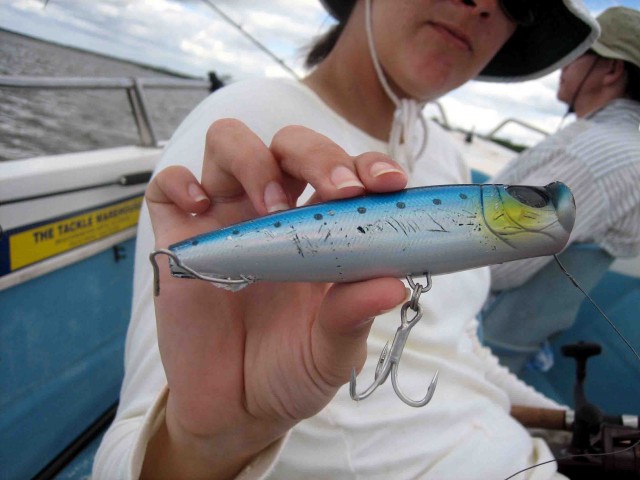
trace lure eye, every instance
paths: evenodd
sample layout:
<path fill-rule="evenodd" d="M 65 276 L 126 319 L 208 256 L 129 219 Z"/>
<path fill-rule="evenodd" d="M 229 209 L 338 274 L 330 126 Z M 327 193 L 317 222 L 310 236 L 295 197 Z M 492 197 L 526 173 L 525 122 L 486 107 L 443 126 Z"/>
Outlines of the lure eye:
<path fill-rule="evenodd" d="M 524 186 L 507 186 L 505 189 L 510 196 L 527 206 L 534 208 L 543 208 L 549 203 L 549 197 L 542 191 L 535 188 Z"/>

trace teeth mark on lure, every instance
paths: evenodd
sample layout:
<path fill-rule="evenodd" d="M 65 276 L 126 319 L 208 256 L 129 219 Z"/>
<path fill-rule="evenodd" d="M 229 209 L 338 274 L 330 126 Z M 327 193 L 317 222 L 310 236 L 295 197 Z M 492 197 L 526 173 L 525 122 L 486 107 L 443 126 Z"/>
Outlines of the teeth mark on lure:
<path fill-rule="evenodd" d="M 299 255 L 304 258 L 304 253 L 302 248 L 300 239 L 298 235 L 299 234 L 294 234 L 293 239 L 293 241 L 295 245 Z"/>
<path fill-rule="evenodd" d="M 281 227 L 282 223 L 281 225 L 281 222 L 278 221 L 273 224 L 275 228 L 277 228 Z"/>
<path fill-rule="evenodd" d="M 395 223 L 400 227 L 405 235 L 408 236 L 410 232 L 416 233 L 420 231 L 421 229 L 419 225 L 414 221 L 409 220 L 409 221 L 402 222 L 398 221 L 400 220 L 394 219 Z"/>
<path fill-rule="evenodd" d="M 323 215 L 319 213 L 315 214 L 314 215 L 314 219 L 318 220 L 322 220 L 323 219 Z"/>
<path fill-rule="evenodd" d="M 396 205 L 396 207 L 400 209 L 404 209 L 406 206 L 407 205 L 403 202 L 397 202 Z"/>
<path fill-rule="evenodd" d="M 191 245 L 195 246 L 198 245 L 199 241 L 198 243 L 198 240 L 193 240 L 191 243 Z"/>
<path fill-rule="evenodd" d="M 386 219 L 386 223 L 390 226 L 397 232 L 398 232 L 398 228 L 396 228 L 396 227 L 391 221 L 387 220 Z"/>
<path fill-rule="evenodd" d="M 239 230 L 233 230 L 232 233 L 234 235 L 239 235 L 240 231 L 239 233 Z"/>
<path fill-rule="evenodd" d="M 357 229 L 360 233 L 365 234 L 366 232 L 364 228 L 362 226 L 358 226 Z"/>
<path fill-rule="evenodd" d="M 433 201 L 432 201 L 434 205 L 441 205 L 442 203 L 443 202 L 439 199 L 433 199 Z"/>
<path fill-rule="evenodd" d="M 468 198 L 466 194 L 462 193 L 458 195 L 460 196 L 459 197 L 464 200 Z"/>
<path fill-rule="evenodd" d="M 398 226 L 405 236 L 409 236 L 408 235 L 407 231 L 404 225 L 396 219 L 394 217 L 393 221 L 394 220 L 397 226 Z"/>
<path fill-rule="evenodd" d="M 439 232 L 447 232 L 448 234 L 448 230 L 447 230 L 438 222 L 434 219 L 432 215 L 429 214 L 430 219 L 439 227 L 440 227 L 440 230 L 435 229 L 431 229 L 428 231 Z"/>
<path fill-rule="evenodd" d="M 357 209 L 358 213 L 363 214 L 367 212 L 365 211 L 367 211 L 365 207 L 358 207 Z"/>

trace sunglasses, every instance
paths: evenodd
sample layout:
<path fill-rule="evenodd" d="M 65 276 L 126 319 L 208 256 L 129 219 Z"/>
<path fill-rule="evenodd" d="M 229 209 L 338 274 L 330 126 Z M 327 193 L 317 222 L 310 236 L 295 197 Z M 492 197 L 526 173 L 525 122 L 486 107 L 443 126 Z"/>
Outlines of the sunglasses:
<path fill-rule="evenodd" d="M 531 26 L 536 22 L 539 12 L 540 0 L 499 0 L 499 5 L 507 17 L 518 25 L 523 26 Z"/>

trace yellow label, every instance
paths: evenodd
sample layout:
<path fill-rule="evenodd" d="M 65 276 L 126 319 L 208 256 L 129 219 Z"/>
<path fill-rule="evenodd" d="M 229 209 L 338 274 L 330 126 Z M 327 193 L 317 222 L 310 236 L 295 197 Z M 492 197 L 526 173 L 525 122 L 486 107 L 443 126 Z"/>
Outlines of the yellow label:
<path fill-rule="evenodd" d="M 35 228 L 11 235 L 9 241 L 10 267 L 12 271 L 81 246 L 88 244 L 136 225 L 138 221 L 139 213 L 143 197 L 139 196 L 98 209 L 39 226 Z"/>

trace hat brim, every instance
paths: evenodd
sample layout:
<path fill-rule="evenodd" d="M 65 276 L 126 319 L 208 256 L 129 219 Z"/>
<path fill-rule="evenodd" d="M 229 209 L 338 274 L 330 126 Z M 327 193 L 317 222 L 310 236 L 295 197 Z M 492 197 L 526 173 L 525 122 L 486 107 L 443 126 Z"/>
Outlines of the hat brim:
<path fill-rule="evenodd" d="M 589 48 L 597 54 L 605 58 L 621 60 L 632 64 L 640 68 L 640 62 L 634 59 L 630 56 L 622 54 L 618 51 L 613 50 L 599 42 L 598 40 Z"/>
<path fill-rule="evenodd" d="M 557 0 L 549 4 L 544 16 L 535 24 L 529 27 L 518 27 L 515 33 L 476 78 L 477 80 L 495 82 L 509 82 L 529 80 L 541 77 L 567 64 L 586 51 L 599 35 L 600 29 L 596 21 L 578 0 Z M 355 0 L 320 0 L 326 10 L 336 19 L 345 20 L 351 13 Z"/>
<path fill-rule="evenodd" d="M 567 64 L 585 52 L 598 37 L 600 30 L 596 20 L 580 5 L 574 0 L 564 0 L 549 5 L 547 10 L 537 23 L 529 27 L 520 26 L 513 35 L 477 77 L 477 80 L 501 82 L 532 80 L 543 76 Z"/>

